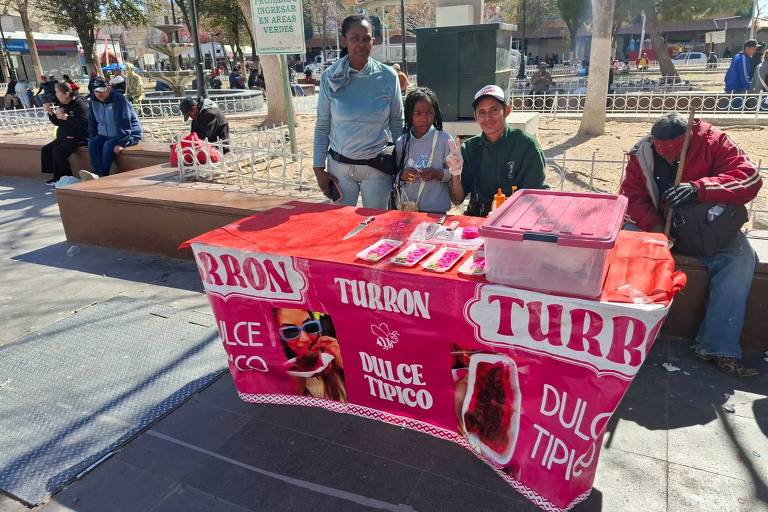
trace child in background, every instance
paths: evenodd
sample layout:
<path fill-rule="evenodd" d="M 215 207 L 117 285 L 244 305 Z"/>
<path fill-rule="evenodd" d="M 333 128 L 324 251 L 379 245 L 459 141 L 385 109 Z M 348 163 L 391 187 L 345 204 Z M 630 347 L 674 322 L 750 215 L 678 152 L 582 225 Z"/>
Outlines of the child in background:
<path fill-rule="evenodd" d="M 442 130 L 442 118 L 438 102 L 434 93 L 429 88 L 416 88 L 407 95 L 404 104 L 404 113 L 405 121 L 403 134 L 396 142 L 396 152 L 399 172 L 396 190 L 399 200 L 399 209 L 444 214 L 451 208 L 449 185 L 451 174 L 446 160 L 457 145 L 450 135 Z"/>

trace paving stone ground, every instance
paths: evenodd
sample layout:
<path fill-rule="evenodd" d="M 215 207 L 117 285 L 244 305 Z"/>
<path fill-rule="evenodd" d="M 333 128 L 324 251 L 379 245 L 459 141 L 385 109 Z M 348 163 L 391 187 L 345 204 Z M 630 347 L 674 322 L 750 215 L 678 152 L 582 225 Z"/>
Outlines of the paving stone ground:
<path fill-rule="evenodd" d="M 227 374 L 140 435 L 101 465 L 36 509 L 46 512 L 146 512 L 349 511 L 386 510 L 432 512 L 499 511 L 531 511 L 536 510 L 475 457 L 460 447 L 408 430 L 316 409 L 246 404 L 240 401 Z M 574 511 L 768 512 L 768 375 L 752 381 L 734 380 L 715 371 L 712 366 L 694 359 L 685 341 L 659 339 L 608 428 L 592 495 Z M 87 246 L 73 250 L 65 240 L 54 195 L 42 182 L 0 178 L 0 320 L 0 346 L 70 316 L 75 309 L 120 295 L 150 300 L 185 311 L 209 311 L 192 262 Z M 22 512 L 30 509 L 0 493 L 0 512 Z M 747 360 L 768 374 L 768 366 L 758 354 L 748 354 Z M 682 369 L 670 374 L 661 366 L 666 361 Z M 722 409 L 727 402 L 734 412 Z"/>

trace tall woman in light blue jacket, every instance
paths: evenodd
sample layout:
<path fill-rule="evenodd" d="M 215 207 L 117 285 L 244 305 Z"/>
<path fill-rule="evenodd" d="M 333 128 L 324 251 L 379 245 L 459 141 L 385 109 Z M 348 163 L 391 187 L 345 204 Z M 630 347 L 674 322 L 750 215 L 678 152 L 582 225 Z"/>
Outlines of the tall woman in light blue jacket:
<path fill-rule="evenodd" d="M 401 135 L 403 123 L 403 106 L 397 74 L 391 67 L 370 58 L 373 37 L 371 23 L 365 16 L 355 15 L 346 18 L 342 25 L 342 40 L 346 48 L 343 57 L 322 74 L 319 93 L 314 141 L 313 167 L 320 189 L 329 197 L 337 197 L 330 188 L 338 188 L 342 196 L 335 203 L 342 205 L 355 205 L 361 193 L 364 207 L 386 209 L 394 177 L 367 164 Z"/>

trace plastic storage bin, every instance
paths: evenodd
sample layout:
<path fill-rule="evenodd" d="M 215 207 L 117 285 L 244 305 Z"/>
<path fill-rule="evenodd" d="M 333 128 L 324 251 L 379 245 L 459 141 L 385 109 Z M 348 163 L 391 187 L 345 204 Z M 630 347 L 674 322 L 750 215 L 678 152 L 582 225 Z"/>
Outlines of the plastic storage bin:
<path fill-rule="evenodd" d="M 555 294 L 592 298 L 600 296 L 617 235 L 622 224 L 627 205 L 627 197 L 607 194 L 578 193 L 525 189 L 516 193 L 488 218 L 480 228 L 481 235 L 485 238 L 487 264 L 486 277 L 490 282 Z"/>

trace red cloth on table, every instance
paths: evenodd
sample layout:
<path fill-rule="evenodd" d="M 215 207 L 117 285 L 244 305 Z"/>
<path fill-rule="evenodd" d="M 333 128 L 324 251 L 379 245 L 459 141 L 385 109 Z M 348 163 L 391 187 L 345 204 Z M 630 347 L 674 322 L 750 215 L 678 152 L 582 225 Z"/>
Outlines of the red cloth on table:
<path fill-rule="evenodd" d="M 377 210 L 293 201 L 204 234 L 182 244 L 181 248 L 189 247 L 192 242 L 249 250 L 255 252 L 334 262 L 395 272 L 413 273 L 428 278 L 485 281 L 484 277 L 468 277 L 456 273 L 455 269 L 444 274 L 427 273 L 418 266 L 409 268 L 392 264 L 387 260 L 377 263 L 366 262 L 356 258 L 357 253 L 382 238 L 406 240 L 421 221 L 434 222 L 439 216 L 410 212 Z M 685 274 L 674 269 L 674 262 L 664 235 L 640 232 L 620 231 L 614 250 L 614 257 L 603 288 L 602 301 L 631 303 L 641 301 L 667 305 L 676 293 L 685 286 Z M 377 219 L 351 239 L 343 240 L 343 236 L 371 214 Z M 445 223 L 458 220 L 462 226 L 481 226 L 485 218 L 452 216 Z"/>

